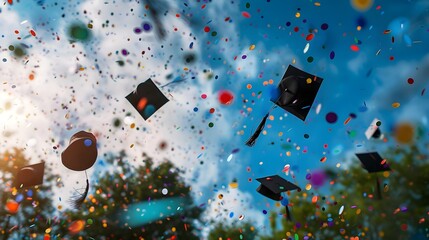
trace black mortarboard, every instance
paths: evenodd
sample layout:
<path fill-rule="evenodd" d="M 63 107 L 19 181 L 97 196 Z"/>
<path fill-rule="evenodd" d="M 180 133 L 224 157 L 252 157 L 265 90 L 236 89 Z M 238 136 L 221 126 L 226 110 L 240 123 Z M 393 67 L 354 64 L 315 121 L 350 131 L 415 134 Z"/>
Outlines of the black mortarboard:
<path fill-rule="evenodd" d="M 277 175 L 272 175 L 274 176 L 270 176 L 256 179 L 258 181 L 262 184 L 257 188 L 257 192 L 271 199 L 278 201 L 282 199 L 281 194 L 283 192 L 289 191 L 292 190 L 300 189 L 298 186 L 284 179 Z"/>
<path fill-rule="evenodd" d="M 69 145 L 61 154 L 62 162 L 64 166 L 71 170 L 78 171 L 82 171 L 91 168 L 94 164 L 97 158 L 97 142 L 95 137 L 92 133 L 83 131 L 79 131 L 72 136 L 70 140 Z M 84 192 L 77 197 L 72 200 L 72 204 L 77 208 L 81 206 L 85 199 L 88 193 L 89 189 L 89 181 L 87 176 L 86 181 L 86 187 Z"/>
<path fill-rule="evenodd" d="M 43 183 L 44 171 L 44 162 L 41 162 L 41 163 L 30 165 L 20 168 L 17 174 L 15 185 L 17 187 L 31 187 L 42 184 Z"/>
<path fill-rule="evenodd" d="M 271 99 L 274 103 L 297 117 L 304 121 L 314 101 L 323 79 L 303 71 L 291 65 L 289 65 L 284 75 L 277 88 L 278 94 L 278 98 Z"/>
<path fill-rule="evenodd" d="M 391 170 L 389 166 L 386 161 L 384 161 L 382 157 L 376 152 L 371 152 L 367 153 L 357 153 L 356 155 L 358 158 L 362 163 L 364 168 L 370 173 L 380 172 L 385 171 L 389 171 Z"/>
<path fill-rule="evenodd" d="M 257 192 L 273 200 L 278 201 L 282 200 L 283 198 L 281 195 L 282 192 L 290 191 L 292 190 L 296 190 L 300 191 L 302 189 L 296 185 L 284 179 L 277 175 L 272 175 L 274 176 L 271 176 L 255 179 L 261 183 L 261 185 L 257 188 Z M 289 209 L 287 205 L 286 204 L 286 208 L 287 220 L 291 220 Z"/>
<path fill-rule="evenodd" d="M 140 83 L 137 87 L 137 89 L 126 96 L 126 98 L 133 106 L 145 120 L 146 120 L 159 109 L 165 104 L 169 101 L 150 78 L 144 82 Z"/>
<path fill-rule="evenodd" d="M 86 170 L 93 166 L 96 160 L 97 156 L 97 149 L 96 144 L 97 144 L 95 136 L 91 133 L 83 131 L 79 131 L 72 136 L 70 140 L 69 145 L 62 153 L 61 156 L 63 165 L 71 170 L 77 171 L 81 171 Z"/>
<path fill-rule="evenodd" d="M 375 173 L 385 171 L 391 171 L 391 169 L 385 160 L 383 160 L 381 156 L 376 152 L 370 152 L 368 153 L 357 153 L 356 155 L 361 162 L 363 166 L 368 172 L 369 173 Z M 378 198 L 378 199 L 382 199 L 381 193 L 380 184 L 381 183 L 377 175 L 376 182 L 376 187 Z"/>
<path fill-rule="evenodd" d="M 382 139 L 384 136 L 381 132 L 379 128 L 378 123 L 380 122 L 379 119 L 375 118 L 365 132 L 365 135 L 368 140 L 371 138 L 378 139 Z"/>
<path fill-rule="evenodd" d="M 303 71 L 291 65 L 289 65 L 282 79 L 277 87 L 277 93 L 275 97 L 270 100 L 276 105 L 280 107 L 304 121 L 305 120 L 314 101 L 323 80 L 322 78 L 316 76 Z M 245 144 L 249 146 L 253 146 L 264 127 L 266 120 L 270 114 L 268 112 L 259 125 L 255 132 Z"/>

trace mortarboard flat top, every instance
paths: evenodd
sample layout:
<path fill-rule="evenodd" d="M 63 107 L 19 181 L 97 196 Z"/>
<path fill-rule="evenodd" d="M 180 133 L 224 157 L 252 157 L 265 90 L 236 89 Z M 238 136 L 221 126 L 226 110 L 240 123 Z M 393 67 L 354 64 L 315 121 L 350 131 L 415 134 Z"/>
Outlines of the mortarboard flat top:
<path fill-rule="evenodd" d="M 300 190 L 300 188 L 296 185 L 284 179 L 277 175 L 272 175 L 274 176 L 271 176 L 255 179 L 261 183 L 257 190 L 259 193 L 269 198 L 277 201 L 281 200 L 281 192 L 284 192 L 297 189 Z"/>
<path fill-rule="evenodd" d="M 370 173 L 386 171 L 391 171 L 391 169 L 387 163 L 377 152 L 371 152 L 367 153 L 357 153 L 356 155 L 358 158 L 362 163 L 364 168 Z"/>
<path fill-rule="evenodd" d="M 381 132 L 377 124 L 379 121 L 379 119 L 375 118 L 365 132 L 365 135 L 368 140 L 371 138 L 373 138 L 380 139 L 384 137 L 381 133 Z"/>
<path fill-rule="evenodd" d="M 159 109 L 165 104 L 169 101 L 150 78 L 145 81 L 139 84 L 135 90 L 126 96 L 126 98 L 133 106 L 145 120 L 146 120 Z"/>
<path fill-rule="evenodd" d="M 17 187 L 30 187 L 42 184 L 43 183 L 44 169 L 44 162 L 42 162 L 37 164 L 25 166 L 19 169 L 16 180 L 15 185 Z"/>
<path fill-rule="evenodd" d="M 303 71 L 291 65 L 289 65 L 284 75 L 277 88 L 278 94 L 274 99 L 271 99 L 272 102 L 304 121 L 314 101 L 323 79 Z"/>

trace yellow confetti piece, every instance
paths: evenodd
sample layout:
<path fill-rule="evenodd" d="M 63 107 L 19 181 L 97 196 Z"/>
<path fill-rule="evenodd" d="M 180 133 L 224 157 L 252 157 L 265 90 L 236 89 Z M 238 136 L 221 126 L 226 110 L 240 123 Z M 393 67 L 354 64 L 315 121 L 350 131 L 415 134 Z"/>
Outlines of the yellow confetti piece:
<path fill-rule="evenodd" d="M 393 109 L 394 108 L 398 108 L 400 105 L 400 103 L 396 102 L 392 104 Z"/>
<path fill-rule="evenodd" d="M 249 50 L 254 50 L 256 46 L 253 44 L 249 47 Z"/>
<path fill-rule="evenodd" d="M 298 11 L 295 15 L 296 18 L 299 18 L 301 15 Z"/>
<path fill-rule="evenodd" d="M 307 190 L 311 190 L 312 186 L 311 184 L 307 184 L 305 188 Z"/>
<path fill-rule="evenodd" d="M 322 5 L 318 2 L 315 2 L 314 5 L 316 6 L 320 6 Z"/>
<path fill-rule="evenodd" d="M 312 79 L 311 78 L 307 78 L 306 81 L 307 84 L 311 84 L 312 83 Z"/>

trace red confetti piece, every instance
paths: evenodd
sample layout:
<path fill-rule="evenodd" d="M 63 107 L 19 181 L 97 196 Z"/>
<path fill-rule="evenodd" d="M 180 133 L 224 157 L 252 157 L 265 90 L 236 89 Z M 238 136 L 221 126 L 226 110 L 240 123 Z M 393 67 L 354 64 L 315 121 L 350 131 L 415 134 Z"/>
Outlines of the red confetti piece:
<path fill-rule="evenodd" d="M 206 26 L 204 28 L 204 32 L 210 32 L 210 27 Z"/>
<path fill-rule="evenodd" d="M 229 21 L 230 19 L 230 17 L 227 17 L 223 20 L 225 21 Z"/>
<path fill-rule="evenodd" d="M 231 91 L 225 90 L 223 90 L 218 93 L 218 99 L 221 104 L 226 105 L 230 105 L 232 102 L 234 98 L 234 96 Z"/>
<path fill-rule="evenodd" d="M 306 38 L 306 41 L 310 41 L 314 38 L 314 34 L 310 33 L 312 34 L 308 34 Z"/>
<path fill-rule="evenodd" d="M 359 51 L 359 47 L 356 45 L 351 45 L 350 48 L 351 50 L 356 52 Z"/>
<path fill-rule="evenodd" d="M 411 84 L 410 85 L 414 83 L 414 79 L 412 78 L 408 78 L 407 82 L 409 83 L 407 84 Z"/>
<path fill-rule="evenodd" d="M 13 4 L 13 0 L 8 0 L 8 2 L 11 6 Z"/>
<path fill-rule="evenodd" d="M 246 18 L 250 18 L 251 16 L 248 12 L 244 11 L 242 12 L 242 16 Z"/>
<path fill-rule="evenodd" d="M 206 6 L 204 3 L 201 7 L 201 9 L 204 9 Z"/>
<path fill-rule="evenodd" d="M 36 36 L 36 32 L 34 30 L 30 30 L 30 34 L 35 37 Z"/>

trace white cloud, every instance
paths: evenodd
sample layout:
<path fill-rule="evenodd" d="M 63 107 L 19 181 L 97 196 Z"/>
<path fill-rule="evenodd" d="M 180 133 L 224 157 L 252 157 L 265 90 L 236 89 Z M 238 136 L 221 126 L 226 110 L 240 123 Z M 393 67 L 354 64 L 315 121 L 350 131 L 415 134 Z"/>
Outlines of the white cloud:
<path fill-rule="evenodd" d="M 367 58 L 366 54 L 361 52 L 358 56 L 348 62 L 347 65 L 350 71 L 352 71 L 355 75 L 359 73 L 363 68 L 364 67 L 367 60 Z"/>

